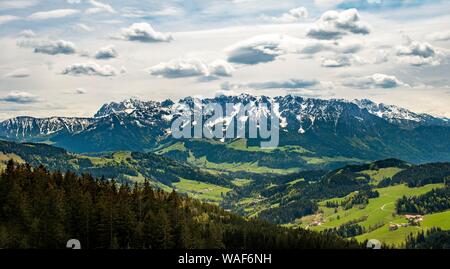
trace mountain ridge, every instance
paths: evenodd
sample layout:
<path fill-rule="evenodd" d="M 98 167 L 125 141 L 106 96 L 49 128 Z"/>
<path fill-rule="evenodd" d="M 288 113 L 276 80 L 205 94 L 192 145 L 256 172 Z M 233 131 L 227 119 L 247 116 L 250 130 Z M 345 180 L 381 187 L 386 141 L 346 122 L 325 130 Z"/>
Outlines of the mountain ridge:
<path fill-rule="evenodd" d="M 223 95 L 213 98 L 196 99 L 203 104 L 217 103 L 223 106 L 227 103 L 258 104 L 266 104 L 270 107 L 274 106 L 276 115 L 280 120 L 280 147 L 292 146 L 301 147 L 315 154 L 308 157 L 340 156 L 365 160 L 373 160 L 393 157 L 413 162 L 445 161 L 450 160 L 450 143 L 446 141 L 450 134 L 450 124 L 446 118 L 438 118 L 425 114 L 420 114 L 398 107 L 375 103 L 368 100 L 350 101 L 333 99 L 329 100 L 302 97 L 291 95 L 272 97 L 242 94 L 234 96 Z M 127 150 L 144 152 L 156 150 L 171 144 L 175 141 L 170 134 L 171 121 L 180 114 L 172 114 L 172 110 L 176 105 L 185 104 L 192 107 L 195 99 L 187 96 L 176 103 L 170 100 L 160 102 L 129 99 L 122 102 L 113 102 L 103 105 L 92 118 L 53 118 L 39 119 L 28 117 L 11 119 L 0 123 L 0 137 L 19 142 L 47 142 L 74 152 L 94 152 Z M 246 147 L 258 145 L 259 140 L 248 140 Z M 258 154 L 256 161 L 267 160 L 267 154 Z M 237 106 L 235 116 L 244 106 Z M 208 155 L 212 148 L 201 151 Z M 225 124 L 230 121 L 227 117 L 222 117 Z"/>
<path fill-rule="evenodd" d="M 51 122 L 59 121 L 60 125 L 65 124 L 66 130 L 72 132 L 83 131 L 88 126 L 100 118 L 106 117 L 112 114 L 131 115 L 137 111 L 142 112 L 146 112 L 160 108 L 166 112 L 175 104 L 172 100 L 168 99 L 161 102 L 152 100 L 146 101 L 131 98 L 118 102 L 112 102 L 103 104 L 93 117 L 60 117 L 58 116 L 39 118 L 28 116 L 20 116 L 8 119 L 0 122 L 0 131 L 7 134 L 6 138 L 12 136 L 3 130 L 14 127 L 13 124 L 21 121 L 25 124 L 31 125 L 26 121 L 34 121 L 39 122 L 43 125 L 47 124 Z M 392 105 L 387 105 L 383 103 L 376 103 L 367 99 L 356 99 L 352 100 L 334 99 L 329 100 L 313 98 L 305 98 L 298 96 L 291 95 L 271 97 L 263 96 L 255 96 L 247 94 L 243 94 L 236 96 L 227 96 L 223 95 L 215 98 L 205 98 L 208 102 L 215 101 L 220 101 L 225 97 L 227 101 L 237 102 L 235 101 L 244 102 L 259 100 L 270 102 L 270 101 L 281 102 L 286 98 L 303 99 L 304 103 L 315 102 L 320 100 L 330 104 L 334 102 L 343 102 L 355 104 L 362 109 L 366 109 L 371 114 L 387 120 L 392 123 L 396 123 L 400 124 L 406 121 L 435 125 L 450 125 L 449 119 L 442 117 L 437 117 L 423 113 L 416 113 L 400 107 Z M 61 131 L 63 127 L 57 125 L 58 129 L 51 132 L 41 132 L 40 135 L 47 135 Z M 195 98 L 187 97 L 179 100 L 178 103 L 186 103 Z M 16 135 L 16 138 L 27 138 L 28 136 L 24 135 L 20 136 Z M 70 124 L 71 119 L 74 123 Z M 24 132 L 27 130 L 22 127 Z"/>

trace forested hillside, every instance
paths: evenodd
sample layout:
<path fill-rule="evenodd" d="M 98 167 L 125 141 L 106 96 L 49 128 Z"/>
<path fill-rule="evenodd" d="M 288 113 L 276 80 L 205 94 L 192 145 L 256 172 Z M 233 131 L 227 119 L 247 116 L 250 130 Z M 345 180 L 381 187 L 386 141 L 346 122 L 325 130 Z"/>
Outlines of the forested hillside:
<path fill-rule="evenodd" d="M 178 162 L 166 157 L 151 153 L 129 152 L 100 153 L 93 156 L 74 154 L 60 148 L 44 144 L 36 143 L 19 143 L 4 141 L 0 141 L 0 156 L 5 155 L 0 161 L 0 166 L 14 156 L 16 157 L 16 161 L 26 162 L 33 166 L 43 165 L 50 170 L 70 171 L 79 174 L 88 173 L 96 177 L 103 177 L 121 182 L 142 182 L 146 179 L 151 181 L 152 184 L 158 183 L 158 186 L 170 186 L 182 178 L 204 182 L 219 184 L 225 186 L 231 185 L 228 180 L 200 169 L 191 165 Z"/>
<path fill-rule="evenodd" d="M 450 187 L 447 185 L 445 188 L 435 189 L 427 193 L 420 196 L 407 197 L 405 196 L 398 200 L 396 206 L 398 214 L 429 214 L 444 211 L 450 209 Z"/>
<path fill-rule="evenodd" d="M 248 220 L 223 210 L 216 206 L 181 196 L 174 192 L 170 193 L 152 189 L 147 182 L 141 186 L 137 185 L 117 184 L 113 181 L 98 180 L 88 175 L 78 176 L 72 173 L 49 172 L 43 167 L 33 168 L 26 164 L 17 164 L 10 160 L 0 178 L 0 248 L 64 248 L 68 239 L 76 238 L 80 240 L 83 248 L 132 248 L 157 249 L 180 248 L 187 249 L 210 248 L 245 249 L 286 248 L 290 249 L 305 248 L 358 248 L 362 246 L 353 241 L 341 239 L 333 235 L 326 235 L 301 229 L 290 229 L 255 220 Z"/>
<path fill-rule="evenodd" d="M 440 229 L 433 228 L 426 232 L 420 232 L 417 236 L 410 235 L 407 239 L 405 247 L 408 249 L 450 249 L 450 231 L 444 231 Z"/>

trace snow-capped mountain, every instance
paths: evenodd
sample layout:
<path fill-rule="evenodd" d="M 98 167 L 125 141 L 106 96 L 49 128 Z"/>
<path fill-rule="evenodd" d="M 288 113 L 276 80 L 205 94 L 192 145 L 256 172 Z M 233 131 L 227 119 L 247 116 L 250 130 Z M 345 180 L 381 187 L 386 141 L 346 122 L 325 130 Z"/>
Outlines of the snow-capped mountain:
<path fill-rule="evenodd" d="M 261 104 L 268 104 L 269 109 L 272 104 L 278 104 L 278 114 L 281 128 L 291 129 L 296 126 L 299 133 L 303 133 L 313 126 L 316 121 L 337 122 L 343 113 L 349 113 L 359 120 L 364 120 L 361 109 L 371 114 L 397 125 L 412 127 L 423 125 L 450 125 L 449 119 L 433 117 L 432 115 L 415 113 L 409 110 L 392 105 L 378 104 L 366 99 L 349 101 L 341 100 L 323 100 L 290 95 L 276 97 L 256 96 L 245 94 L 234 96 L 223 96 L 207 99 L 197 100 L 204 104 L 213 103 L 218 103 L 224 106 L 226 103 L 243 104 L 253 103 L 257 106 Z M 103 105 L 92 118 L 74 118 L 60 117 L 44 118 L 22 117 L 13 118 L 0 123 L 0 136 L 18 140 L 25 140 L 53 135 L 63 132 L 71 134 L 95 130 L 99 124 L 104 125 L 109 123 L 112 130 L 115 124 L 122 125 L 126 124 L 140 128 L 159 125 L 167 129 L 171 118 L 171 111 L 174 105 L 181 104 L 193 105 L 195 98 L 187 97 L 175 103 L 169 100 L 163 102 L 147 101 L 142 101 L 135 99 L 130 99 L 119 102 L 113 102 Z M 122 119 L 113 124 L 113 117 Z M 237 111 L 244 107 L 237 107 Z"/>
<path fill-rule="evenodd" d="M 2 136 L 19 140 L 25 140 L 32 139 L 36 137 L 44 137 L 53 135 L 59 133 L 75 133 L 83 131 L 95 121 L 91 118 L 79 118 L 61 117 L 41 118 L 25 117 L 18 117 L 4 121 L 0 123 L 0 136 Z"/>
<path fill-rule="evenodd" d="M 354 100 L 353 102 L 361 108 L 367 109 L 369 113 L 370 113 L 386 120 L 392 123 L 409 126 L 428 125 L 448 125 L 449 123 L 448 119 L 444 118 L 438 118 L 427 114 L 423 114 L 415 113 L 409 110 L 399 107 L 392 105 L 388 105 L 381 103 L 374 103 L 373 101 L 366 99 L 360 100 Z"/>
<path fill-rule="evenodd" d="M 144 112 L 155 111 L 159 108 L 166 108 L 173 104 L 170 100 L 163 102 L 147 101 L 143 101 L 135 99 L 128 99 L 121 102 L 113 102 L 103 105 L 97 112 L 94 116 L 96 118 L 107 116 L 114 113 L 118 114 L 122 114 L 129 115 L 135 112 Z"/>
<path fill-rule="evenodd" d="M 357 100 L 353 101 L 306 98 L 291 95 L 272 97 L 242 94 L 235 96 L 221 96 L 199 100 L 189 97 L 182 99 L 175 103 L 170 100 L 159 102 L 132 99 L 104 104 L 92 118 L 65 118 L 59 117 L 42 119 L 27 117 L 14 118 L 0 123 L 0 137 L 17 141 L 48 141 L 74 152 L 90 152 L 124 150 L 143 151 L 153 150 L 173 141 L 170 130 L 172 121 L 178 114 L 172 115 L 173 108 L 183 105 L 194 106 L 197 101 L 202 104 L 219 103 L 224 107 L 228 103 L 232 103 L 235 116 L 248 104 L 265 104 L 269 108 L 261 113 L 270 113 L 271 106 L 280 120 L 280 145 L 293 145 L 300 146 L 318 155 L 329 156 L 335 155 L 352 157 L 369 158 L 396 157 L 410 161 L 441 160 L 443 156 L 450 156 L 450 147 L 449 143 L 450 127 L 448 120 L 414 112 L 391 105 L 377 104 L 369 100 Z M 232 120 L 228 114 L 221 119 L 226 127 Z"/>

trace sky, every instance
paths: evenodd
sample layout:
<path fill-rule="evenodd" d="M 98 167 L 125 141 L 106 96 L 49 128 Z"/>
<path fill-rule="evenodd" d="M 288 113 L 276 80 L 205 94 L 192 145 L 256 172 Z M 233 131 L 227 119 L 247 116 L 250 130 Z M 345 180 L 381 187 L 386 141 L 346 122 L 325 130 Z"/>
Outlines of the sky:
<path fill-rule="evenodd" d="M 170 0 L 164 1 L 124 0 L 0 0 L 0 120 L 25 115 L 39 117 L 62 116 L 90 117 L 105 103 L 132 98 L 161 101 L 167 99 L 177 100 L 186 96 L 213 97 L 221 93 L 232 94 L 247 93 L 272 96 L 291 94 L 314 98 L 331 99 L 368 99 L 442 117 L 450 117 L 450 1 L 428 0 L 286 0 Z"/>

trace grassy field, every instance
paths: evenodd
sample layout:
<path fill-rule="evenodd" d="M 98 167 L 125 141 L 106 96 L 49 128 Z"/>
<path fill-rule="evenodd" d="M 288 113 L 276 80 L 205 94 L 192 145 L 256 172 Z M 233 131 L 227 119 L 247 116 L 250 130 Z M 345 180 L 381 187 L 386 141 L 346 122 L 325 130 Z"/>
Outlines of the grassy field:
<path fill-rule="evenodd" d="M 450 230 L 450 209 L 449 211 L 441 212 L 428 215 L 425 216 L 423 221 L 422 224 L 423 227 L 439 227 L 445 230 Z"/>
<path fill-rule="evenodd" d="M 188 160 L 188 162 L 203 168 L 221 171 L 239 172 L 240 171 L 255 173 L 260 173 L 283 174 L 287 174 L 297 172 L 300 170 L 296 168 L 284 169 L 276 169 L 264 166 L 259 166 L 257 161 L 249 163 L 238 162 L 234 163 L 217 163 L 209 162 L 204 156 L 200 158 L 196 158 L 191 155 Z"/>
<path fill-rule="evenodd" d="M 12 159 L 13 160 L 18 163 L 25 163 L 25 161 L 19 156 L 15 154 L 6 154 L 2 152 L 0 152 L 0 171 L 6 168 L 6 165 L 8 161 Z"/>
<path fill-rule="evenodd" d="M 184 142 L 178 142 L 164 147 L 154 152 L 158 154 L 165 154 L 174 151 L 186 152 L 190 155 L 187 160 L 190 163 L 203 168 L 208 169 L 225 172 L 245 172 L 260 173 L 285 174 L 298 172 L 300 168 L 295 167 L 287 169 L 278 169 L 260 165 L 256 159 L 254 162 L 225 162 L 217 163 L 208 161 L 205 156 L 199 157 L 194 157 L 193 153 L 185 146 Z M 260 152 L 264 153 L 287 152 L 297 154 L 299 159 L 305 160 L 308 165 L 324 165 L 334 163 L 361 163 L 365 161 L 354 158 L 348 158 L 340 156 L 331 157 L 323 156 L 314 156 L 314 152 L 297 145 L 282 146 L 275 148 L 262 148 L 258 146 L 247 146 L 247 139 L 237 139 L 228 143 L 224 143 L 213 140 L 206 140 L 212 144 L 219 144 L 223 145 L 228 149 L 244 153 L 247 152 Z"/>
<path fill-rule="evenodd" d="M 319 213 L 315 215 L 304 217 L 300 220 L 303 227 L 320 231 L 329 228 L 338 227 L 343 224 L 352 221 L 357 221 L 359 225 L 365 227 L 367 233 L 357 237 L 358 240 L 373 239 L 377 239 L 387 244 L 393 245 L 397 245 L 401 244 L 409 233 L 415 232 L 435 226 L 445 229 L 450 227 L 449 216 L 447 212 L 425 216 L 424 221 L 421 227 L 402 227 L 395 231 L 389 231 L 389 225 L 393 223 L 399 224 L 408 222 L 403 216 L 397 216 L 395 213 L 395 202 L 404 195 L 409 196 L 420 195 L 430 191 L 434 188 L 443 187 L 443 184 L 432 184 L 417 188 L 410 188 L 405 185 L 399 185 L 376 189 L 380 194 L 379 198 L 370 199 L 369 204 L 364 207 L 356 206 L 348 210 L 344 210 L 341 206 L 337 209 L 324 207 L 327 201 L 339 202 L 346 198 L 337 198 L 323 201 L 319 203 Z M 323 223 L 318 226 L 310 226 L 315 220 Z"/>
<path fill-rule="evenodd" d="M 439 227 L 445 230 L 450 230 L 450 210 L 448 211 L 425 215 L 424 219 L 421 223 L 420 227 L 415 226 L 407 227 L 403 227 L 397 230 L 393 231 L 389 231 L 389 223 L 380 228 L 369 233 L 367 233 L 357 237 L 356 238 L 361 241 L 374 238 L 391 245 L 397 246 L 401 246 L 401 244 L 408 235 L 412 233 L 416 233 L 420 231 L 429 229 L 435 227 Z M 404 223 L 408 221 L 403 217 L 398 217 L 391 222 L 394 223 Z"/>
<path fill-rule="evenodd" d="M 169 146 L 163 148 L 155 152 L 155 153 L 160 154 L 164 154 L 175 150 L 183 152 L 187 151 L 187 149 L 185 147 L 183 142 L 177 142 Z"/>
<path fill-rule="evenodd" d="M 378 170 L 367 170 L 360 172 L 369 176 L 370 176 L 371 180 L 370 184 L 372 185 L 376 185 L 381 181 L 384 179 L 389 178 L 391 178 L 396 174 L 401 171 L 402 171 L 402 169 L 395 167 L 391 167 L 387 168 L 382 168 Z"/>
<path fill-rule="evenodd" d="M 289 182 L 288 185 L 291 186 L 296 184 L 297 183 L 305 181 L 304 178 L 299 178 L 301 179 L 296 179 L 292 181 Z"/>
<path fill-rule="evenodd" d="M 262 148 L 258 146 L 247 146 L 247 144 L 246 139 L 238 139 L 226 145 L 227 148 L 230 148 L 236 150 L 244 151 L 261 152 L 272 152 L 277 150 L 282 151 L 287 151 L 299 153 L 312 153 L 312 152 L 300 146 L 285 146 L 273 148 Z"/>
<path fill-rule="evenodd" d="M 224 195 L 232 189 L 208 183 L 201 182 L 190 180 L 185 179 L 181 179 L 180 182 L 174 183 L 173 185 L 176 191 L 181 192 L 179 193 L 184 193 L 194 198 L 206 201 L 219 203 L 222 199 L 222 195 Z"/>
<path fill-rule="evenodd" d="M 250 179 L 234 179 L 233 181 L 232 179 L 232 183 L 237 186 L 240 187 L 246 186 L 252 183 L 254 181 Z"/>
<path fill-rule="evenodd" d="M 305 156 L 301 158 L 303 159 L 309 164 L 314 165 L 330 163 L 335 162 L 342 162 L 357 163 L 361 163 L 365 161 L 359 159 L 353 158 L 339 157 L 341 156 L 333 157 L 325 157 L 327 156 L 321 157 L 307 157 Z"/>

